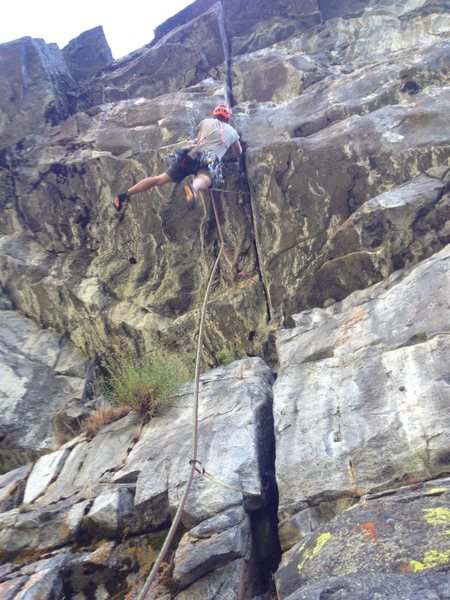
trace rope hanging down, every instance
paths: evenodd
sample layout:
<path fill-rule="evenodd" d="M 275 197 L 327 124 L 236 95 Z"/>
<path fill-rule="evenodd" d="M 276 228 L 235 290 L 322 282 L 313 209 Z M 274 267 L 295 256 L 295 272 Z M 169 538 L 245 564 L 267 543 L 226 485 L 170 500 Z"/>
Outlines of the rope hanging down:
<path fill-rule="evenodd" d="M 191 467 L 184 494 L 175 515 L 165 541 L 146 581 L 142 589 L 136 600 L 145 600 L 153 584 L 159 569 L 169 549 L 181 520 L 192 484 L 194 476 L 198 469 L 196 466 L 198 462 L 198 429 L 199 395 L 200 367 L 203 344 L 205 321 L 207 306 L 212 285 L 222 253 L 223 253 L 225 245 L 213 193 L 210 190 L 210 195 L 220 239 L 220 248 L 212 269 L 210 275 L 203 302 L 200 319 L 198 340 L 197 345 L 196 360 L 194 382 L 194 399 L 193 422 L 192 447 L 192 458 L 189 462 Z"/>

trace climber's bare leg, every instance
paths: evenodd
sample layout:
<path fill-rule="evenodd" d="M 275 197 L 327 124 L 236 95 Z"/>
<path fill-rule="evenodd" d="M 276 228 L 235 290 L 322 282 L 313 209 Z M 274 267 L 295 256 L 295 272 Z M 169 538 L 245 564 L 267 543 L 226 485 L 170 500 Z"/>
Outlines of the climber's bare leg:
<path fill-rule="evenodd" d="M 140 193 L 144 192 L 154 187 L 163 185 L 174 181 L 167 173 L 162 173 L 162 174 L 154 176 L 147 177 L 141 180 L 127 190 L 127 195 L 130 196 Z"/>

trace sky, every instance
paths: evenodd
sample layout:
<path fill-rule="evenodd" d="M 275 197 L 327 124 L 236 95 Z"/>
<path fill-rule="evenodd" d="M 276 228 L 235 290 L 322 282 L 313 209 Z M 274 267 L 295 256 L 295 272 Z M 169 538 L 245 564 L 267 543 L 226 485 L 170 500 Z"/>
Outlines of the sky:
<path fill-rule="evenodd" d="M 114 59 L 118 59 L 148 43 L 153 39 L 153 31 L 160 24 L 195 0 L 125 0 L 119 1 L 103 0 L 22 0 L 12 0 L 2 11 L 0 22 L 0 44 L 26 36 L 43 39 L 48 43 L 56 43 L 61 50 L 70 41 L 85 31 L 102 24 L 106 39 L 111 49 Z"/>

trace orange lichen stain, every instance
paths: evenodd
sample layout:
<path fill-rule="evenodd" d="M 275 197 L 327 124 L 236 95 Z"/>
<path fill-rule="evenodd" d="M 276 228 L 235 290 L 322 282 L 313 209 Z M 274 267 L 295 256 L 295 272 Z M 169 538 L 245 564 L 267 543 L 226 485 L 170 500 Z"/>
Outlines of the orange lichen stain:
<path fill-rule="evenodd" d="M 139 570 L 138 572 L 140 576 L 144 576 L 148 573 L 149 569 L 155 561 L 157 555 L 154 549 L 149 545 L 144 546 L 133 546 L 128 548 L 127 551 L 137 562 L 139 566 Z"/>
<path fill-rule="evenodd" d="M 65 523 L 59 523 L 57 527 L 59 542 L 61 543 L 65 543 L 70 540 L 73 533 L 73 532 L 69 526 Z"/>
<path fill-rule="evenodd" d="M 89 562 L 100 565 L 106 565 L 108 560 L 111 556 L 112 551 L 115 546 L 115 542 L 104 542 L 91 554 L 89 558 Z"/>
<path fill-rule="evenodd" d="M 370 521 L 360 525 L 361 530 L 368 535 L 368 536 L 372 542 L 372 543 L 376 544 L 378 541 L 378 537 L 376 529 L 376 526 L 374 521 Z"/>
<path fill-rule="evenodd" d="M 360 309 L 355 315 L 342 324 L 339 334 L 338 344 L 343 343 L 348 339 L 349 335 L 349 331 L 358 323 L 362 321 L 367 318 L 367 311 Z"/>

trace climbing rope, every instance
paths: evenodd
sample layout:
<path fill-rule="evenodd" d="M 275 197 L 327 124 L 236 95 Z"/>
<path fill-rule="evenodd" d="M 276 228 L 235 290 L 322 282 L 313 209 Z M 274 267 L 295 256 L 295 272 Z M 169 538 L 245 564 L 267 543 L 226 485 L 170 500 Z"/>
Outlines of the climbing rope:
<path fill-rule="evenodd" d="M 210 190 L 210 195 L 220 239 L 220 248 L 212 269 L 210 275 L 204 297 L 201 311 L 197 346 L 194 382 L 194 399 L 193 422 L 192 445 L 192 458 L 189 462 L 191 468 L 185 490 L 181 501 L 168 532 L 164 543 L 146 581 L 136 600 L 145 600 L 153 584 L 159 569 L 167 553 L 174 538 L 182 517 L 187 501 L 195 473 L 199 471 L 197 465 L 199 462 L 197 458 L 198 454 L 198 424 L 199 402 L 200 366 L 203 347 L 203 343 L 207 306 L 212 285 L 225 245 L 217 209 L 213 194 Z"/>
<path fill-rule="evenodd" d="M 207 479 L 227 489 L 241 493 L 248 496 L 261 496 L 261 491 L 249 491 L 242 488 L 237 487 L 227 483 L 215 476 L 207 472 L 200 461 L 196 460 L 196 461 L 191 460 L 189 464 L 193 463 L 200 466 L 195 466 L 195 471 Z"/>

